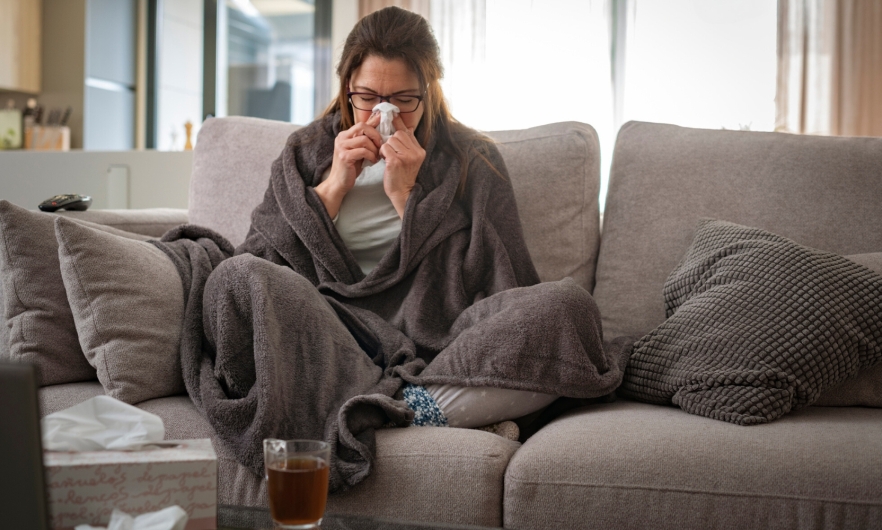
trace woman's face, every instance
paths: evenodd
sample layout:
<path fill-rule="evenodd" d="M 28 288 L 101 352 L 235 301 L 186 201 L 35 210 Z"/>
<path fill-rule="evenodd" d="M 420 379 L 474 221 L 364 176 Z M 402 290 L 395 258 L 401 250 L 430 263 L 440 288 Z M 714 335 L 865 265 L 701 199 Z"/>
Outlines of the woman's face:
<path fill-rule="evenodd" d="M 364 92 L 384 96 L 400 96 L 409 95 L 418 96 L 423 94 L 418 77 L 402 59 L 390 59 L 369 55 L 351 75 L 349 92 Z M 414 112 L 399 114 L 406 126 L 411 129 L 416 129 L 423 115 L 425 102 L 424 100 Z M 367 122 L 371 115 L 371 110 L 360 110 L 352 107 L 356 123 L 362 123 Z"/>

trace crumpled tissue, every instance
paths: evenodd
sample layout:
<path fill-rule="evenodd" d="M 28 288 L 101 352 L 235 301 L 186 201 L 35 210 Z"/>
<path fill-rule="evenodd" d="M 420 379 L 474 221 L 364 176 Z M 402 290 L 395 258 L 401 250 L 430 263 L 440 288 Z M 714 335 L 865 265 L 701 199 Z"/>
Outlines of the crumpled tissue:
<path fill-rule="evenodd" d="M 108 396 L 97 396 L 70 408 L 47 415 L 42 419 L 43 449 L 54 451 L 136 450 L 151 445 L 163 442 L 165 435 L 164 424 L 160 417 Z"/>
<path fill-rule="evenodd" d="M 377 129 L 381 136 L 383 143 L 386 143 L 388 140 L 395 132 L 394 126 L 392 122 L 395 116 L 400 113 L 400 109 L 396 106 L 388 102 L 381 102 L 372 109 L 372 117 L 378 113 L 380 116 L 380 122 Z"/>
<path fill-rule="evenodd" d="M 124 512 L 115 509 L 112 514 L 106 530 L 183 530 L 188 522 L 188 514 L 180 507 L 175 505 L 155 512 L 145 513 L 134 517 Z M 105 530 L 105 528 L 83 524 L 75 527 L 75 530 Z"/>
<path fill-rule="evenodd" d="M 378 113 L 381 118 L 377 130 L 380 134 L 382 139 L 382 143 L 386 143 L 395 131 L 392 121 L 399 112 L 399 108 L 391 103 L 385 102 L 381 102 L 372 109 L 372 117 Z M 385 160 L 381 158 L 375 165 L 365 159 L 361 173 L 357 178 L 358 184 L 365 185 L 382 181 L 385 173 Z"/>

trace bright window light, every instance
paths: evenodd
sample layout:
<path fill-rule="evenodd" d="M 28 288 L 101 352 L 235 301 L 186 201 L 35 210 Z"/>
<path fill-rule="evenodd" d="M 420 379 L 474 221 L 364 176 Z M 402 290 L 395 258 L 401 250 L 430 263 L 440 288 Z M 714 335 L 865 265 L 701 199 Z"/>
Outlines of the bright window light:
<path fill-rule="evenodd" d="M 694 127 L 762 130 L 769 131 L 774 129 L 776 77 L 776 29 L 777 3 L 772 0 L 645 0 L 635 2 L 627 33 L 623 114 L 625 119 L 669 123 Z"/>
<path fill-rule="evenodd" d="M 621 121 L 639 120 L 715 129 L 773 130 L 775 115 L 777 1 L 769 0 L 522 0 L 433 0 L 431 20 L 441 47 L 446 72 L 442 85 L 454 116 L 469 126 L 486 131 L 524 128 L 555 122 L 575 120 L 594 126 L 601 142 L 601 206 L 605 197 L 610 162 L 618 126 L 614 118 L 616 104 Z M 613 86 L 611 67 L 613 42 L 619 42 L 618 53 L 624 53 L 624 74 L 617 72 L 617 86 Z M 615 7 L 625 6 L 624 34 L 612 35 Z"/>

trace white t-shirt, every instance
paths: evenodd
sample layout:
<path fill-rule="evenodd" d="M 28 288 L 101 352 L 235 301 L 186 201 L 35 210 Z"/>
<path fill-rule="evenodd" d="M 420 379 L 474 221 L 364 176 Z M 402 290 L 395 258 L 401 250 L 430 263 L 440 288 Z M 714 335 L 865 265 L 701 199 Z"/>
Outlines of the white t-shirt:
<path fill-rule="evenodd" d="M 382 160 L 376 164 L 364 168 L 362 172 L 356 179 L 354 186 L 343 199 L 339 212 L 334 221 L 339 234 L 365 274 L 374 269 L 380 260 L 392 245 L 401 232 L 401 220 L 391 201 L 385 193 L 383 186 L 383 176 L 386 162 Z M 328 179 L 330 168 L 324 172 L 322 180 Z"/>
<path fill-rule="evenodd" d="M 383 188 L 383 176 L 386 161 L 382 160 L 376 164 L 365 168 L 357 178 L 354 186 L 344 198 L 337 216 L 334 221 L 339 234 L 365 274 L 370 273 L 401 232 L 401 219 Z M 558 397 L 552 395 L 514 390 L 483 387 L 473 387 L 465 388 L 452 385 L 429 385 L 425 388 L 435 400 L 451 426 L 467 428 L 489 424 L 522 416 L 545 407 Z M 323 182 L 330 175 L 330 167 L 322 176 Z"/>

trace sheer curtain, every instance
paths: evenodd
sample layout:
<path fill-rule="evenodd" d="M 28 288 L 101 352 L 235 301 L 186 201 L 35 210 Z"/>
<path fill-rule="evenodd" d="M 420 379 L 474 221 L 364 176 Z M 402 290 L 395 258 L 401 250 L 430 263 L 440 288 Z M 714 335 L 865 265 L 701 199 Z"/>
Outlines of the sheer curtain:
<path fill-rule="evenodd" d="M 627 0 L 622 84 L 621 119 L 669 123 L 691 127 L 762 130 L 773 131 L 775 115 L 776 45 L 776 3 L 771 0 Z"/>
<path fill-rule="evenodd" d="M 470 81 L 481 74 L 486 65 L 486 35 L 487 31 L 486 10 L 486 0 L 463 0 L 451 1 L 435 0 L 431 2 L 430 22 L 441 49 L 441 58 L 445 70 L 442 85 L 449 103 L 456 102 L 467 103 L 473 100 L 470 90 Z"/>
<path fill-rule="evenodd" d="M 776 110 L 776 129 L 784 132 L 854 136 L 882 136 L 882 2 L 874 0 L 779 0 L 778 41 L 778 68 Z"/>
<path fill-rule="evenodd" d="M 358 0 L 358 13 L 359 19 L 377 10 L 390 6 L 395 6 L 415 12 L 428 19 L 430 8 L 430 0 Z"/>
<path fill-rule="evenodd" d="M 610 81 L 610 19 L 609 0 L 432 0 L 430 21 L 440 44 L 445 70 L 442 86 L 454 116 L 468 126 L 487 131 L 531 127 L 555 122 L 575 120 L 591 124 L 597 131 L 602 143 L 602 164 L 608 167 L 614 135 L 612 116 L 612 89 Z"/>
<path fill-rule="evenodd" d="M 570 0 L 431 0 L 431 23 L 441 46 L 446 75 L 442 84 L 455 116 L 466 124 L 484 130 L 523 128 L 560 121 L 576 120 L 592 124 L 601 140 L 601 206 L 605 198 L 609 168 L 617 129 L 627 120 L 664 122 L 694 127 L 763 130 L 773 130 L 775 121 L 776 45 L 776 2 L 770 0 Z"/>

